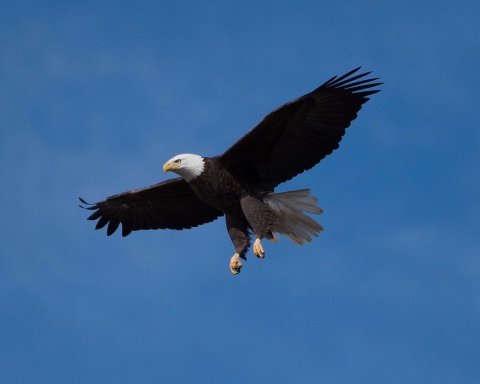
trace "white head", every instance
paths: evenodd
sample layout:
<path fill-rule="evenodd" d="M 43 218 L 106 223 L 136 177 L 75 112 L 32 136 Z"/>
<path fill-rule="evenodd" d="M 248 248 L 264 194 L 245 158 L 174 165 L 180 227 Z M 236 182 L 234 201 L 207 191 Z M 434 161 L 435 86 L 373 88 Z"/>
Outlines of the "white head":
<path fill-rule="evenodd" d="M 163 169 L 165 173 L 171 171 L 177 174 L 183 178 L 188 181 L 192 180 L 197 177 L 203 172 L 204 168 L 204 159 L 200 156 L 193 154 L 182 154 L 174 157 L 165 163 Z"/>

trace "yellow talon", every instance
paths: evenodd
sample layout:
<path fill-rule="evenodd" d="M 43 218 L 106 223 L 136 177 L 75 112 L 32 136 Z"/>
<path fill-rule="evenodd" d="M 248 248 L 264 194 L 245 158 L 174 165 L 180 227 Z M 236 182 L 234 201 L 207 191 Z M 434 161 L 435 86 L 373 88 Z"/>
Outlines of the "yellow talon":
<path fill-rule="evenodd" d="M 230 265 L 230 269 L 233 275 L 239 274 L 242 267 L 242 264 L 239 259 L 239 254 L 237 253 L 231 258 Z"/>
<path fill-rule="evenodd" d="M 265 257 L 265 253 L 263 247 L 262 247 L 260 239 L 257 238 L 254 243 L 253 251 L 256 257 L 257 256 L 259 258 L 263 258 Z"/>

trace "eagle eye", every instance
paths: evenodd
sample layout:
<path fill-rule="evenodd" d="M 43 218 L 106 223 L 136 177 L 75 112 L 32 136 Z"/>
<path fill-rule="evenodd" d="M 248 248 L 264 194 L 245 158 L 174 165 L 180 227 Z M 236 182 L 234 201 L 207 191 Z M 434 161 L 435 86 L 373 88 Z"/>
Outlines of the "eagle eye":
<path fill-rule="evenodd" d="M 174 163 L 180 163 L 181 161 L 181 159 L 178 159 L 174 160 Z"/>

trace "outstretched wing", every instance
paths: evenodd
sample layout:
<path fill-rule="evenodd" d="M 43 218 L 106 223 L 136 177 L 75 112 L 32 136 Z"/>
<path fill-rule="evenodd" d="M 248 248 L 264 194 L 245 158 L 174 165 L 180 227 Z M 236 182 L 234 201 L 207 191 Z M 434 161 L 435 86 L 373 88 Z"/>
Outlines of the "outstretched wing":
<path fill-rule="evenodd" d="M 376 78 L 364 79 L 370 72 L 349 77 L 361 68 L 356 69 L 338 78 L 334 77 L 313 91 L 278 108 L 270 113 L 256 126 L 217 159 L 234 176 L 245 182 L 257 185 L 266 190 L 272 190 L 278 185 L 311 168 L 338 147 L 346 129 L 356 117 L 362 105 L 369 100 L 368 96 L 380 91 L 369 89 L 383 83 L 374 83 Z"/>
<path fill-rule="evenodd" d="M 115 232 L 121 222 L 122 226 L 122 236 L 128 236 L 132 231 L 152 229 L 186 229 L 210 222 L 223 215 L 223 213 L 205 203 L 195 195 L 186 181 L 181 178 L 175 178 L 141 189 L 133 190 L 112 196 L 101 202 L 94 204 L 90 204 L 80 198 L 81 202 L 90 207 L 80 207 L 95 211 L 87 220 L 98 220 L 95 229 L 99 229 L 108 224 L 107 235 L 109 236 Z"/>

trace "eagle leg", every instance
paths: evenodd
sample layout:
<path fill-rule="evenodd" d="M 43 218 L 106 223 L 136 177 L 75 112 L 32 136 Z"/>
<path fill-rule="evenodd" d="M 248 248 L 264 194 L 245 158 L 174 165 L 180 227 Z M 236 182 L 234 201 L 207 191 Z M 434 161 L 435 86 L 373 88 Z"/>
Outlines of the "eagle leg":
<path fill-rule="evenodd" d="M 254 243 L 253 249 L 253 253 L 259 258 L 263 258 L 265 257 L 265 253 L 263 247 L 259 238 L 257 238 Z"/>
<path fill-rule="evenodd" d="M 233 275 L 239 274 L 242 267 L 242 264 L 240 260 L 239 261 L 240 256 L 237 252 L 231 259 L 230 264 L 230 269 Z"/>
<path fill-rule="evenodd" d="M 239 259 L 241 258 L 246 260 L 246 253 L 250 245 L 250 239 L 248 229 L 248 223 L 245 219 L 236 217 L 234 216 L 226 215 L 226 223 L 228 232 L 233 244 L 234 244 L 236 253 L 231 259 L 230 266 L 231 273 L 235 275 L 239 273 L 242 266 L 242 264 Z"/>
<path fill-rule="evenodd" d="M 270 208 L 266 202 L 252 196 L 247 196 L 242 198 L 240 203 L 245 217 L 256 236 L 253 248 L 253 252 L 257 258 L 264 258 L 265 254 L 261 241 L 265 237 L 270 240 L 274 240 L 275 236 L 272 234 L 275 233 L 274 227 L 278 219 Z"/>

